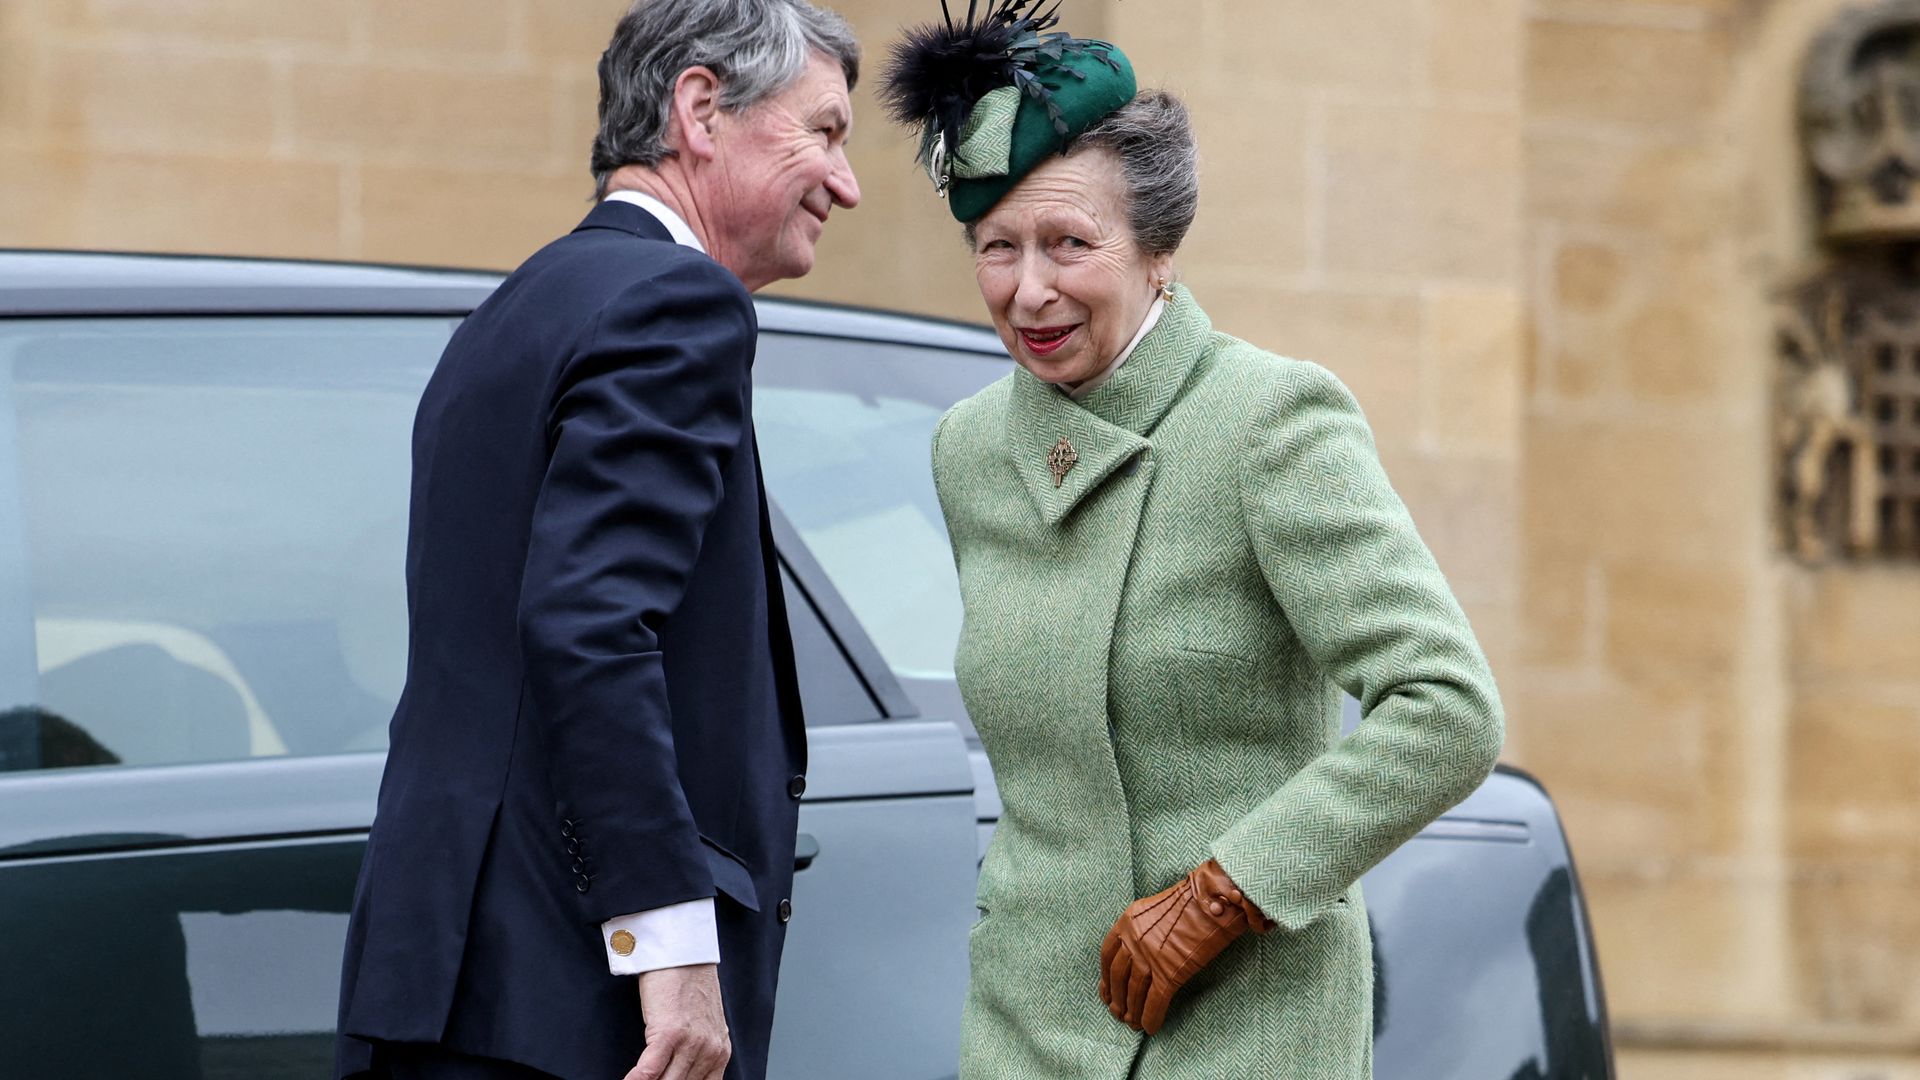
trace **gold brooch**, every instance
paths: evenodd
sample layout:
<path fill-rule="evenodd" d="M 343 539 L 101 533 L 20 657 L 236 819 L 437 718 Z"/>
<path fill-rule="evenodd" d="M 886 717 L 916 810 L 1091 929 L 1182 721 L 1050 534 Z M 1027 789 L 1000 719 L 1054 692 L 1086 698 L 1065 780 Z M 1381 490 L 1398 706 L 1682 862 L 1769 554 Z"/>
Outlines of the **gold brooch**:
<path fill-rule="evenodd" d="M 1047 461 L 1057 488 L 1063 485 L 1066 476 L 1078 462 L 1078 455 L 1071 443 L 1063 436 L 1050 452 Z"/>

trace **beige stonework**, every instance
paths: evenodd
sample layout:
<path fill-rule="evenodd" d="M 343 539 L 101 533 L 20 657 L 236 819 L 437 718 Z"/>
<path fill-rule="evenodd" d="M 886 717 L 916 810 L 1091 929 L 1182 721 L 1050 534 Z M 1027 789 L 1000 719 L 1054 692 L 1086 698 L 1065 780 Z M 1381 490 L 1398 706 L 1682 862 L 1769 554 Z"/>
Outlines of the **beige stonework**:
<path fill-rule="evenodd" d="M 1177 267 L 1225 331 L 1331 367 L 1360 397 L 1391 473 L 1493 656 L 1511 721 L 1510 759 L 1536 771 L 1556 797 L 1581 863 L 1628 1080 L 1920 1080 L 1920 593 L 1920 565 L 1801 566 L 1778 543 L 1772 449 L 1773 295 L 1822 264 L 1794 120 L 1804 50 L 1845 0 L 1068 0 L 1072 29 L 1126 46 L 1144 83 L 1181 92 L 1193 108 L 1203 156 L 1203 209 Z M 511 267 L 587 209 L 598 55 L 624 0 L 0 0 L 0 245 L 153 249 Z M 774 292 L 978 320 L 984 315 L 959 233 L 871 93 L 899 23 L 936 14 L 931 1 L 851 0 L 841 5 L 869 50 L 852 153 L 865 201 L 832 217 L 814 275 Z"/>

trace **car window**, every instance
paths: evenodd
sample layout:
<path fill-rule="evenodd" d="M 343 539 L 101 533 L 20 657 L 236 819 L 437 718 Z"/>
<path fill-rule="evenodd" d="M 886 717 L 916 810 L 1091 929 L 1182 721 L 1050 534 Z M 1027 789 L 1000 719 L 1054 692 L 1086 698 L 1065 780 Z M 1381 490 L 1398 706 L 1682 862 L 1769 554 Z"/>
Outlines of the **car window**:
<path fill-rule="evenodd" d="M 856 673 L 836 641 L 790 573 L 783 571 L 781 575 L 805 725 L 809 727 L 831 726 L 883 719 L 876 702 Z"/>
<path fill-rule="evenodd" d="M 1012 362 L 971 353 L 796 335 L 764 334 L 755 368 L 755 418 L 767 485 L 903 686 L 924 714 L 950 716 L 958 705 L 953 689 L 953 660 L 962 607 L 947 534 L 931 480 L 930 443 L 934 427 L 946 409 L 1009 371 Z"/>
<path fill-rule="evenodd" d="M 421 390 L 456 322 L 447 317 L 234 317 L 0 321 L 0 770 L 115 763 L 145 765 L 380 748 L 404 677 L 407 648 L 404 569 L 412 414 Z"/>

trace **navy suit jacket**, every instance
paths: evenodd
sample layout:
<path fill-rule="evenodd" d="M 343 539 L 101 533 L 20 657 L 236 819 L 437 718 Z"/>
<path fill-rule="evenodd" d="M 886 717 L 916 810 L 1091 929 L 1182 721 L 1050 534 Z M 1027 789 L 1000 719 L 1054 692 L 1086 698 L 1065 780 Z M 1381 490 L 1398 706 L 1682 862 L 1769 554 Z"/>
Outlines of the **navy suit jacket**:
<path fill-rule="evenodd" d="M 407 569 L 411 648 L 373 828 L 356 892 L 343 966 L 338 1073 L 365 1068 L 371 1040 L 430 1042 L 571 1077 L 621 1077 L 644 1048 L 635 978 L 610 975 L 599 924 L 612 917 L 716 895 L 722 986 L 735 1052 L 729 1078 L 763 1074 L 791 875 L 806 742 L 753 435 L 750 374 L 758 329 L 751 300 L 738 279 L 702 253 L 672 243 L 664 226 L 638 207 L 613 201 L 523 264 L 457 329 L 427 386 L 416 417 Z"/>

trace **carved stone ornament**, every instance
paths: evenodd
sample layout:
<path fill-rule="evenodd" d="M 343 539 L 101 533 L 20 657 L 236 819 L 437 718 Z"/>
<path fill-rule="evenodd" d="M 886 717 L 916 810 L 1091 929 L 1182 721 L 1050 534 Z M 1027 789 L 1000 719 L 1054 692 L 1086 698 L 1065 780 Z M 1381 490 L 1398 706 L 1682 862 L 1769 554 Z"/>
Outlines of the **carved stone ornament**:
<path fill-rule="evenodd" d="M 1884 0 L 1843 12 L 1813 46 L 1802 87 L 1802 134 L 1818 197 L 1821 234 L 1831 247 L 1831 260 L 1781 297 L 1777 312 L 1777 375 L 1774 444 L 1784 547 L 1807 563 L 1840 557 L 1920 559 L 1920 0 Z"/>
<path fill-rule="evenodd" d="M 1819 281 L 1786 303 L 1779 312 L 1779 366 L 1774 444 L 1780 469 L 1780 493 L 1787 550 L 1806 562 L 1822 562 L 1837 553 L 1864 555 L 1878 550 L 1877 510 L 1879 497 L 1872 432 L 1859 410 L 1857 356 L 1862 350 L 1858 315 L 1851 307 L 1846 288 L 1835 282 Z"/>
<path fill-rule="evenodd" d="M 1802 139 L 1814 173 L 1823 234 L 1833 242 L 1920 240 L 1920 202 L 1915 183 L 1920 180 L 1920 0 L 1886 0 L 1843 11 L 1812 46 L 1803 76 L 1800 99 Z"/>

